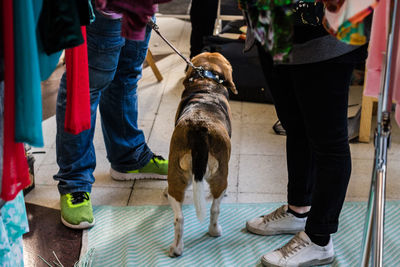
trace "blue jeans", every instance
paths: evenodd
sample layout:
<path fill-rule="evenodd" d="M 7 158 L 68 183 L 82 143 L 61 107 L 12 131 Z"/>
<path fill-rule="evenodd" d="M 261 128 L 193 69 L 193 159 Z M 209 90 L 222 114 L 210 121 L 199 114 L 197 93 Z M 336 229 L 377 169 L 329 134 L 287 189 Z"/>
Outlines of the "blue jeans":
<path fill-rule="evenodd" d="M 91 128 L 77 135 L 65 132 L 64 125 L 66 102 L 66 77 L 65 72 L 62 78 L 58 95 L 56 113 L 57 128 L 56 143 L 57 162 L 59 170 L 54 179 L 59 181 L 58 186 L 60 194 L 64 194 L 81 191 L 90 192 L 94 179 L 93 172 L 96 166 L 95 150 L 93 144 L 97 108 L 99 105 L 104 140 L 107 152 L 107 157 L 113 169 L 122 172 L 141 168 L 149 162 L 153 155 L 146 143 L 142 130 L 138 129 L 137 121 L 138 117 L 137 83 L 141 77 L 142 65 L 146 55 L 151 31 L 151 27 L 147 27 L 145 41 L 136 41 L 126 40 L 121 37 L 121 20 L 113 20 L 96 13 L 96 21 L 87 27 L 87 36 L 89 71 L 91 114 Z"/>

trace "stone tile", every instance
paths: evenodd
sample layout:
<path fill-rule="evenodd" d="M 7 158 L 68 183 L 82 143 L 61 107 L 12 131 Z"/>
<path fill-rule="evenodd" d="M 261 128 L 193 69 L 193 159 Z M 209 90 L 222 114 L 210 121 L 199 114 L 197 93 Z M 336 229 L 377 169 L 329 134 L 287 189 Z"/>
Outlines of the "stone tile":
<path fill-rule="evenodd" d="M 122 188 L 127 188 L 131 189 L 133 185 L 133 181 L 117 181 L 112 179 L 110 175 L 110 164 L 107 159 L 106 156 L 106 152 L 107 151 L 98 149 L 97 151 L 96 149 L 96 168 L 93 174 L 95 178 L 95 182 L 92 187 L 99 187 Z"/>
<path fill-rule="evenodd" d="M 155 119 L 162 97 L 165 85 L 165 83 L 151 82 L 143 81 L 138 84 L 138 112 L 139 120 L 148 120 L 152 121 Z"/>
<path fill-rule="evenodd" d="M 131 188 L 102 187 L 93 187 L 91 195 L 93 205 L 103 205 L 122 206 L 126 206 L 128 202 L 131 191 Z M 25 200 L 27 203 L 31 203 L 51 208 L 59 209 L 59 200 L 60 196 L 56 185 L 43 185 L 37 184 L 34 189 L 25 196 Z"/>
<path fill-rule="evenodd" d="M 42 165 L 36 173 L 35 171 L 35 184 L 40 185 L 57 185 L 58 183 L 58 181 L 54 180 L 53 177 L 58 171 L 59 169 L 57 164 L 52 164 L 54 165 Z"/>
<path fill-rule="evenodd" d="M 92 201 L 92 205 L 96 205 L 96 206 L 100 205 L 121 206 L 126 206 L 128 202 L 131 192 L 131 188 L 127 188 L 105 187 L 93 187 L 91 195 Z"/>
<path fill-rule="evenodd" d="M 167 198 L 163 195 L 164 189 L 138 189 L 134 188 L 128 204 L 129 206 L 146 205 L 169 205 Z"/>
<path fill-rule="evenodd" d="M 187 53 L 189 46 L 188 47 L 190 35 L 188 29 L 188 27 L 190 31 L 190 22 L 185 21 L 173 18 L 161 17 L 157 19 L 157 24 L 160 25 L 160 31 L 166 39 L 167 39 L 176 47 L 181 51 Z M 157 34 L 153 33 L 150 42 L 149 46 L 153 53 L 154 54 L 162 54 L 171 53 L 172 50 Z"/>
<path fill-rule="evenodd" d="M 242 112 L 243 102 L 239 101 L 235 101 L 231 100 L 229 102 L 230 104 L 232 116 L 232 121 L 235 122 L 240 123 L 242 119 Z"/>
<path fill-rule="evenodd" d="M 238 193 L 238 203 L 258 203 L 279 202 L 287 202 L 287 196 L 286 194 L 282 194 L 262 193 Z"/>
<path fill-rule="evenodd" d="M 100 116 L 98 113 L 95 131 L 95 134 L 93 139 L 93 143 L 96 150 L 106 150 L 105 146 L 103 134 L 101 124 Z M 138 127 L 143 131 L 146 138 L 147 139 L 149 138 L 150 134 L 153 124 L 153 120 L 138 120 Z"/>
<path fill-rule="evenodd" d="M 245 124 L 262 124 L 266 126 L 271 124 L 271 127 L 277 121 L 277 117 L 274 105 L 268 104 L 257 103 L 243 102 L 242 109 L 242 123 Z"/>
<path fill-rule="evenodd" d="M 50 117 L 42 122 L 42 127 L 44 143 L 44 147 L 47 148 L 51 148 L 55 147 L 56 133 L 57 132 L 56 119 L 55 115 L 51 117 Z"/>
<path fill-rule="evenodd" d="M 240 153 L 248 155 L 285 155 L 286 147 L 285 148 L 286 141 L 286 137 L 275 134 L 272 129 L 272 125 L 258 124 L 246 124 L 242 123 L 241 128 Z"/>
<path fill-rule="evenodd" d="M 157 150 L 163 153 L 161 154 L 168 155 L 169 151 L 170 142 L 174 128 L 174 124 L 169 121 L 163 120 L 162 118 L 158 117 L 155 122 L 153 129 L 148 142 L 148 146 L 153 150 Z"/>
<path fill-rule="evenodd" d="M 239 186 L 238 184 L 239 193 L 258 193 L 281 194 L 286 194 L 287 177 L 286 164 L 286 156 L 246 155 L 240 154 L 239 175 Z"/>
<path fill-rule="evenodd" d="M 169 205 L 168 199 L 164 194 L 164 189 L 137 189 L 135 188 L 131 197 L 129 204 L 130 206 L 145 205 Z M 236 203 L 237 199 L 237 193 L 231 192 L 227 193 L 223 200 L 223 203 Z M 185 197 L 184 204 L 193 204 L 193 193 L 190 189 L 185 192 Z M 207 202 L 211 202 L 212 198 L 210 194 L 207 194 Z"/>
<path fill-rule="evenodd" d="M 35 164 L 34 162 L 35 170 L 35 184 L 42 185 L 56 185 L 57 183 L 58 182 L 53 179 L 53 175 L 57 173 L 59 169 L 57 164 L 56 161 L 56 151 L 54 148 L 51 148 L 47 149 L 45 154 L 33 154 L 35 158 Z"/>
<path fill-rule="evenodd" d="M 60 198 L 58 190 L 56 185 L 43 185 L 37 184 L 34 189 L 25 196 L 25 202 L 30 203 L 55 209 L 60 209 L 60 205 L 59 202 Z"/>
<path fill-rule="evenodd" d="M 372 171 L 373 165 L 373 159 L 352 159 L 352 172 L 347 192 L 347 197 L 356 198 L 366 198 L 369 193 L 371 178 Z"/>
<path fill-rule="evenodd" d="M 35 160 L 34 164 L 35 170 L 35 172 L 36 174 L 39 168 L 42 164 L 46 164 L 46 160 L 51 160 L 51 162 L 55 161 L 55 148 L 51 148 L 45 147 L 40 148 L 32 147 L 30 151 L 28 152 L 31 152 Z M 54 159 L 48 158 L 49 153 L 53 155 Z"/>
<path fill-rule="evenodd" d="M 241 123 L 238 121 L 232 121 L 232 126 L 231 145 L 231 153 L 232 155 L 237 154 L 235 155 L 242 153 L 241 150 L 242 128 L 241 130 Z"/>
<path fill-rule="evenodd" d="M 374 147 L 373 142 L 369 143 L 351 143 L 350 146 L 351 153 L 352 159 L 371 159 L 371 161 L 374 157 Z"/>

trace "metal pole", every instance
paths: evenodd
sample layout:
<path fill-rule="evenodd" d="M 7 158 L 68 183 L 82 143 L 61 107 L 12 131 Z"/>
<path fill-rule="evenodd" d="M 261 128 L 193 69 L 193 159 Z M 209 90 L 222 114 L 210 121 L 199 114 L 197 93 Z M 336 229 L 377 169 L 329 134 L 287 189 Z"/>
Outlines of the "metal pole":
<path fill-rule="evenodd" d="M 362 257 L 361 266 L 364 267 L 368 267 L 369 263 L 370 256 L 370 252 L 372 247 L 372 237 L 373 233 L 372 230 L 374 214 L 375 193 L 376 173 L 376 168 L 374 163 L 374 165 L 372 177 L 372 179 L 368 204 L 367 212 L 366 216 L 363 236 L 362 249 Z"/>
<path fill-rule="evenodd" d="M 387 168 L 387 151 L 390 146 L 391 133 L 390 116 L 392 104 L 393 86 L 393 81 L 396 74 L 393 73 L 392 64 L 394 58 L 393 51 L 394 45 L 399 45 L 399 41 L 400 23 L 399 25 L 400 13 L 399 0 L 394 0 L 392 18 L 388 38 L 387 51 L 383 74 L 384 74 L 383 84 L 381 84 L 381 92 L 379 96 L 377 120 L 377 125 L 375 137 L 375 153 L 374 168 L 372 177 L 371 186 L 363 238 L 362 249 L 362 257 L 361 266 L 368 267 L 371 249 L 373 250 L 372 259 L 372 266 L 380 267 L 383 266 L 384 236 L 385 193 L 385 189 Z"/>

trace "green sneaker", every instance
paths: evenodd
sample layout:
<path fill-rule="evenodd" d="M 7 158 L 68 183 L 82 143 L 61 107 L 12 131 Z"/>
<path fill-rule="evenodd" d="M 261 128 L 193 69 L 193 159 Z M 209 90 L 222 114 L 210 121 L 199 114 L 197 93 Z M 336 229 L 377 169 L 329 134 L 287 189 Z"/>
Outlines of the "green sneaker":
<path fill-rule="evenodd" d="M 70 228 L 77 229 L 84 229 L 92 227 L 95 223 L 95 220 L 93 214 L 92 206 L 90 198 L 90 193 L 86 192 L 75 192 L 61 195 L 60 199 L 61 213 L 61 220 L 64 225 Z"/>
<path fill-rule="evenodd" d="M 112 168 L 110 170 L 110 174 L 113 179 L 121 181 L 141 179 L 163 179 L 163 180 L 167 179 L 168 169 L 168 161 L 161 156 L 153 155 L 150 161 L 143 167 L 139 169 L 125 172 L 121 172 L 117 171 Z"/>

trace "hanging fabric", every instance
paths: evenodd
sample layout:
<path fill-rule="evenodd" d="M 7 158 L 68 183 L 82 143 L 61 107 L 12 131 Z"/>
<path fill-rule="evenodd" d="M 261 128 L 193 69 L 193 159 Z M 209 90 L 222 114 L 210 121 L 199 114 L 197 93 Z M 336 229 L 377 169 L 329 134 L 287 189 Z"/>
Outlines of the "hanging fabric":
<path fill-rule="evenodd" d="M 3 22 L 3 40 L 7 40 L 4 44 L 4 64 L 6 65 L 4 79 L 4 139 L 3 162 L 3 169 L 2 190 L 0 196 L 3 200 L 8 201 L 14 199 L 18 193 L 20 191 L 28 185 L 30 184 L 27 161 L 25 155 L 24 147 L 22 143 L 16 143 L 14 138 L 15 128 L 15 101 L 14 92 L 15 80 L 14 49 L 13 4 L 13 0 L 2 0 L 3 12 L 2 16 Z"/>
<path fill-rule="evenodd" d="M 15 141 L 28 143 L 33 146 L 43 147 L 42 122 L 41 85 L 38 53 L 35 22 L 32 0 L 14 0 L 14 20 L 15 68 Z"/>
<path fill-rule="evenodd" d="M 82 26 L 86 26 L 93 22 L 95 20 L 95 16 L 93 8 L 91 2 L 91 0 L 75 0 L 78 14 L 79 19 L 81 27 Z"/>
<path fill-rule="evenodd" d="M 0 195 L 2 191 L 3 169 L 3 157 L 4 137 L 4 84 L 3 80 L 0 80 Z M 0 203 L 0 207 L 1 209 L 1 205 Z M 0 48 L 1 50 L 1 46 Z"/>
<path fill-rule="evenodd" d="M 58 52 L 51 54 L 47 54 L 44 50 L 43 43 L 40 36 L 40 29 L 38 23 L 42 12 L 43 4 L 43 0 L 33 0 L 34 13 L 34 17 L 35 25 L 37 25 L 36 30 L 38 53 L 39 62 L 40 76 L 41 81 L 47 80 L 52 73 L 55 69 L 57 65 L 62 52 Z"/>
<path fill-rule="evenodd" d="M 366 75 L 364 95 L 375 97 L 379 97 L 381 80 L 383 78 L 381 74 L 382 72 L 383 56 L 387 48 L 387 35 L 389 28 L 389 19 L 391 15 L 391 0 L 381 0 L 379 4 L 374 12 L 373 17 L 369 54 L 366 64 Z M 394 73 L 400 74 L 400 51 L 399 44 L 400 46 L 399 35 L 397 35 L 394 43 L 398 45 L 393 46 L 393 52 L 396 56 L 391 67 L 395 70 Z M 396 75 L 393 80 L 395 91 L 394 90 L 393 100 L 400 104 L 400 75 Z M 400 126 L 400 108 L 396 106 L 396 112 L 395 116 L 397 122 Z"/>
<path fill-rule="evenodd" d="M 374 8 L 379 4 L 379 0 L 346 0 L 348 1 L 341 0 L 335 5 L 328 5 L 333 1 L 321 0 L 327 4 L 327 6 L 323 23 L 328 32 L 342 41 L 348 44 L 355 45 L 362 45 L 368 42 L 368 40 L 364 23 L 364 19 L 373 12 Z"/>
<path fill-rule="evenodd" d="M 41 38 L 45 51 L 49 54 L 60 51 L 67 48 L 71 48 L 79 45 L 83 43 L 83 39 L 80 28 L 80 22 L 75 1 L 53 0 L 44 0 L 42 12 L 39 21 L 39 29 Z"/>
<path fill-rule="evenodd" d="M 24 266 L 23 257 L 23 252 L 22 235 L 29 232 L 28 220 L 27 217 L 24 200 L 22 191 L 20 192 L 15 199 L 6 203 L 0 210 L 0 266 L 6 267 Z"/>
<path fill-rule="evenodd" d="M 88 69 L 87 43 L 86 42 L 86 29 L 83 25 L 82 32 L 84 43 L 81 45 L 65 51 L 65 52 L 67 83 L 67 103 L 65 117 L 65 130 L 73 134 L 77 134 L 85 130 L 90 129 L 91 125 L 90 106 L 89 76 Z"/>

